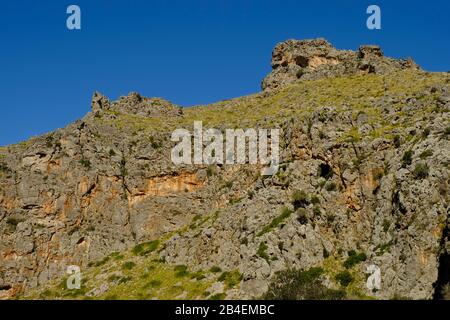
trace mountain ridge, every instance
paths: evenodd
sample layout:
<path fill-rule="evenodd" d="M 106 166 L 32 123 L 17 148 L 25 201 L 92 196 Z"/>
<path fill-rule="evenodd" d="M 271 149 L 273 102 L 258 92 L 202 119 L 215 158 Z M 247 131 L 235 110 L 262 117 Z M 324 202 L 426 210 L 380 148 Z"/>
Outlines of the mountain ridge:
<path fill-rule="evenodd" d="M 321 268 L 320 283 L 331 290 L 340 290 L 351 298 L 381 298 L 405 297 L 428 300 L 446 288 L 445 272 L 448 268 L 448 222 L 450 76 L 446 73 L 426 73 L 411 62 L 384 58 L 378 46 L 363 46 L 357 53 L 337 51 L 323 39 L 284 42 L 275 46 L 272 63 L 275 67 L 263 82 L 264 92 L 203 106 L 181 108 L 163 99 L 145 98 L 134 92 L 112 103 L 98 92 L 93 94 L 92 109 L 84 118 L 63 128 L 20 144 L 0 148 L 0 257 L 0 297 L 79 298 L 247 298 L 260 297 L 273 289 L 272 280 L 283 270 Z M 170 158 L 170 133 L 177 128 L 191 129 L 196 119 L 209 128 L 280 128 L 282 168 L 274 177 L 260 177 L 259 168 L 249 165 L 174 165 Z M 86 276 L 83 290 L 72 292 L 52 283 L 64 277 L 67 265 L 79 265 Z M 374 293 L 365 287 L 365 271 L 369 263 L 380 266 L 382 274 L 382 288 Z"/>

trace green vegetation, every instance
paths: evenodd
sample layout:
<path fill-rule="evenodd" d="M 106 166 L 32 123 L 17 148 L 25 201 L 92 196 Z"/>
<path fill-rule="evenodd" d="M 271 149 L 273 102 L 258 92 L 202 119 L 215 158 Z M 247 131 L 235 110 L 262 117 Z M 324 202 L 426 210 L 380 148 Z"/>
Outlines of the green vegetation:
<path fill-rule="evenodd" d="M 394 146 L 397 148 L 399 148 L 401 145 L 401 137 L 399 135 L 395 135 L 393 139 Z"/>
<path fill-rule="evenodd" d="M 301 208 L 296 211 L 297 215 L 297 221 L 302 225 L 307 223 L 308 221 L 308 219 L 306 211 L 304 208 Z"/>
<path fill-rule="evenodd" d="M 88 160 L 84 158 L 83 158 L 79 161 L 82 166 L 88 169 L 92 168 L 91 167 L 91 162 Z"/>
<path fill-rule="evenodd" d="M 108 256 L 104 257 L 102 260 L 95 262 L 91 262 L 87 265 L 90 267 L 94 266 L 97 267 L 101 266 L 105 264 L 109 261 L 110 257 Z"/>
<path fill-rule="evenodd" d="M 335 290 L 329 289 L 323 285 L 320 278 L 324 272 L 322 268 L 312 268 L 305 271 L 290 269 L 277 272 L 269 285 L 267 293 L 263 295 L 262 299 L 275 300 L 340 300 L 345 299 L 346 295 L 344 291 L 340 290 Z"/>
<path fill-rule="evenodd" d="M 446 127 L 446 129 L 444 131 L 444 135 L 450 135 L 450 126 Z"/>
<path fill-rule="evenodd" d="M 402 167 L 404 167 L 409 166 L 412 162 L 413 151 L 411 150 L 407 150 L 403 155 L 401 159 Z"/>
<path fill-rule="evenodd" d="M 299 208 L 307 206 L 310 202 L 308 195 L 303 191 L 301 190 L 298 190 L 294 191 L 291 198 L 292 199 L 291 201 L 294 207 L 294 210 L 297 210 Z"/>
<path fill-rule="evenodd" d="M 317 206 L 314 206 L 313 209 L 314 216 L 315 215 L 317 216 L 321 214 L 321 208 Z"/>
<path fill-rule="evenodd" d="M 268 248 L 268 247 L 264 242 L 260 242 L 257 252 L 257 255 L 262 258 L 266 260 L 269 264 L 270 258 L 266 251 Z"/>
<path fill-rule="evenodd" d="M 423 179 L 427 177 L 429 173 L 429 169 L 426 163 L 417 163 L 413 171 L 413 174 L 416 179 Z"/>
<path fill-rule="evenodd" d="M 12 216 L 13 217 L 9 217 L 6 219 L 6 223 L 15 227 L 16 226 L 21 222 L 25 221 L 23 220 L 25 219 L 19 218 Z"/>
<path fill-rule="evenodd" d="M 330 192 L 333 191 L 335 191 L 337 188 L 337 186 L 335 182 L 329 182 L 325 185 L 325 189 Z"/>
<path fill-rule="evenodd" d="M 226 296 L 226 294 L 222 293 L 218 293 L 213 295 L 208 299 L 211 300 L 224 300 Z"/>
<path fill-rule="evenodd" d="M 122 265 L 122 269 L 125 270 L 130 270 L 134 268 L 136 264 L 135 263 L 131 261 L 126 261 L 128 262 L 124 262 Z"/>
<path fill-rule="evenodd" d="M 348 257 L 343 264 L 346 269 L 352 268 L 355 265 L 367 259 L 367 257 L 365 253 L 358 253 L 353 250 L 350 250 L 348 253 Z"/>
<path fill-rule="evenodd" d="M 7 173 L 11 171 L 7 165 L 5 164 L 7 163 L 1 162 L 0 163 L 0 172 L 2 172 Z"/>
<path fill-rule="evenodd" d="M 391 225 L 391 222 L 389 220 L 385 219 L 383 221 L 383 231 L 386 232 L 388 231 Z"/>
<path fill-rule="evenodd" d="M 292 214 L 292 212 L 289 208 L 285 207 L 283 207 L 280 215 L 273 219 L 270 224 L 264 227 L 257 235 L 258 237 L 273 230 L 273 229 L 277 227 L 287 218 Z"/>
<path fill-rule="evenodd" d="M 346 287 L 351 283 L 352 283 L 354 279 L 348 270 L 343 270 L 345 271 L 342 271 L 337 274 L 335 279 L 344 287 Z"/>
<path fill-rule="evenodd" d="M 188 267 L 184 265 L 176 265 L 174 268 L 176 278 L 177 277 L 184 277 L 188 275 L 189 275 Z"/>
<path fill-rule="evenodd" d="M 217 266 L 214 266 L 210 268 L 210 272 L 214 273 L 218 273 L 222 271 L 222 270 L 221 268 Z"/>
<path fill-rule="evenodd" d="M 422 159 L 426 159 L 428 157 L 432 156 L 433 154 L 432 150 L 427 149 L 418 156 Z"/>
<path fill-rule="evenodd" d="M 380 256 L 384 254 L 385 252 L 389 252 L 392 245 L 392 241 L 376 246 L 374 250 L 378 256 Z"/>
<path fill-rule="evenodd" d="M 314 195 L 313 197 L 312 195 L 310 202 L 313 204 L 320 204 L 321 201 L 320 200 L 318 196 Z"/>
<path fill-rule="evenodd" d="M 132 250 L 133 254 L 141 256 L 147 255 L 154 251 L 158 248 L 160 242 L 159 240 L 155 240 L 153 241 L 147 242 L 136 245 Z"/>
<path fill-rule="evenodd" d="M 243 276 L 239 271 L 236 270 L 232 271 L 226 271 L 221 274 L 217 280 L 223 282 L 226 286 L 226 288 L 231 289 L 237 286 L 241 281 L 243 277 Z"/>

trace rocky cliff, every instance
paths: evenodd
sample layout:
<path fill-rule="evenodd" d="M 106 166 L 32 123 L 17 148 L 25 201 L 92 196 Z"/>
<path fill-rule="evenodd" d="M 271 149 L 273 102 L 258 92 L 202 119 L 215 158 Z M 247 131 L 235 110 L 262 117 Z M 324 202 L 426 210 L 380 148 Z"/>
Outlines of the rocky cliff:
<path fill-rule="evenodd" d="M 92 112 L 69 126 L 19 144 L 0 148 L 0 297 L 61 298 L 65 297 L 124 298 L 250 298 L 265 295 L 278 271 L 290 269 L 306 270 L 321 268 L 320 282 L 324 287 L 344 292 L 346 297 L 387 299 L 397 297 L 424 299 L 445 297 L 449 279 L 449 241 L 450 87 L 449 73 L 425 73 L 411 60 L 386 59 L 377 46 L 362 46 L 357 52 L 337 50 L 323 39 L 298 41 L 290 40 L 276 46 L 272 58 L 273 71 L 263 81 L 263 92 L 210 105 L 183 109 L 163 99 L 142 97 L 135 92 L 112 103 L 98 92 L 92 98 Z M 203 126 L 222 130 L 228 128 L 281 128 L 281 167 L 275 176 L 261 176 L 259 167 L 251 165 L 174 165 L 171 160 L 171 132 L 178 127 L 192 130 L 194 121 L 203 121 Z M 72 294 L 59 286 L 68 265 L 79 265 L 83 273 L 83 288 Z M 374 264 L 381 269 L 381 290 L 369 290 L 366 286 L 366 268 Z"/>

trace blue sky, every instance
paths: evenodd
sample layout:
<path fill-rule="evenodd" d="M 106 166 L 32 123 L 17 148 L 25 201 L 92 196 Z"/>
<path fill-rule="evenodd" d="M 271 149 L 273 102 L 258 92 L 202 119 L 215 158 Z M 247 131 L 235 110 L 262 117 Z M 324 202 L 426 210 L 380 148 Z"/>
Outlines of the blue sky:
<path fill-rule="evenodd" d="M 259 91 L 262 78 L 270 71 L 271 50 L 276 43 L 291 38 L 299 39 L 325 37 L 339 49 L 355 49 L 361 44 L 380 44 L 386 55 L 394 57 L 411 57 L 424 68 L 431 71 L 450 71 L 450 0 L 421 1 L 391 0 L 300 1 L 232 0 L 166 0 L 129 1 L 107 0 L 37 1 L 9 0 L 0 3 L 0 92 L 1 96 L 0 145 L 15 143 L 66 125 L 89 112 L 92 93 L 97 90 L 114 99 L 135 90 L 145 96 L 159 96 L 183 106 L 209 103 Z M 66 8 L 71 4 L 79 5 L 82 13 L 82 30 L 70 32 L 66 27 Z M 367 30 L 366 25 L 366 8 L 371 4 L 380 5 L 382 12 L 382 30 Z"/>

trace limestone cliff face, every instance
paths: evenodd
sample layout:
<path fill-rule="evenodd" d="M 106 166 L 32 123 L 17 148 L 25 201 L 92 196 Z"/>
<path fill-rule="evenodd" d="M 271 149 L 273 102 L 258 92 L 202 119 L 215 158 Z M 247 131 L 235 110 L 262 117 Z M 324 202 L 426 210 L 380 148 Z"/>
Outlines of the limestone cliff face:
<path fill-rule="evenodd" d="M 368 295 L 380 298 L 404 297 L 428 299 L 440 295 L 448 281 L 449 227 L 450 145 L 449 141 L 450 77 L 444 73 L 424 73 L 412 62 L 384 58 L 379 48 L 371 46 L 361 47 L 358 52 L 336 50 L 324 39 L 303 41 L 287 41 L 275 47 L 272 63 L 274 70 L 263 82 L 265 92 L 208 106 L 182 109 L 162 99 L 142 97 L 135 92 L 112 103 L 98 92 L 93 95 L 92 112 L 69 126 L 19 144 L 0 148 L 0 297 L 9 297 L 33 290 L 64 274 L 68 265 L 78 265 L 85 268 L 113 252 L 123 252 L 142 242 L 159 239 L 162 245 L 157 255 L 166 263 L 204 270 L 218 265 L 223 270 L 237 270 L 243 275 L 239 287 L 227 292 L 229 298 L 257 297 L 264 293 L 275 272 L 289 268 L 306 269 L 320 265 L 327 271 L 323 281 L 329 287 L 339 287 L 335 277 L 352 251 L 365 253 L 366 259 L 352 267 L 353 283 L 346 289 L 353 298 Z M 175 128 L 192 129 L 194 120 L 203 121 L 205 128 L 281 128 L 281 170 L 273 177 L 260 176 L 260 167 L 248 165 L 174 165 L 170 159 L 171 133 Z M 370 263 L 379 266 L 382 274 L 382 289 L 371 293 L 365 286 L 365 270 Z"/>

